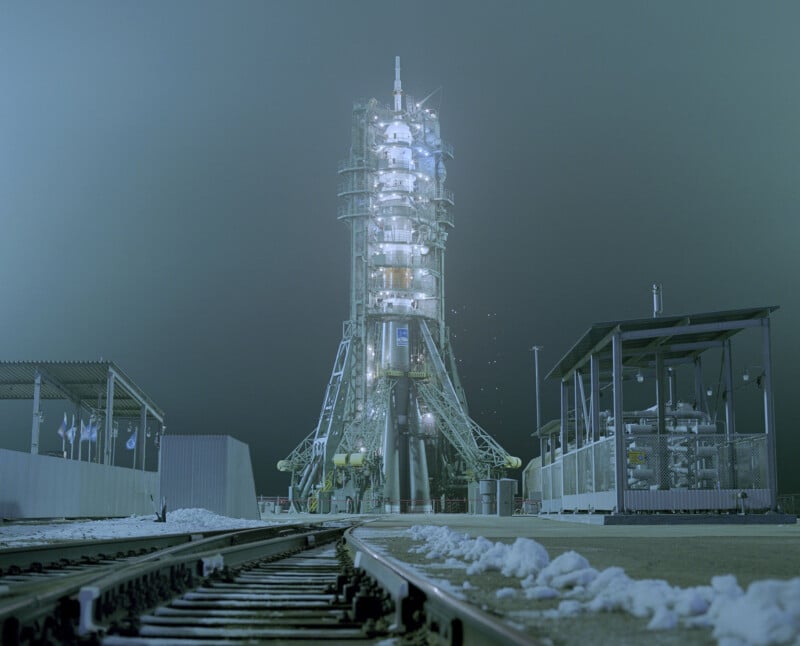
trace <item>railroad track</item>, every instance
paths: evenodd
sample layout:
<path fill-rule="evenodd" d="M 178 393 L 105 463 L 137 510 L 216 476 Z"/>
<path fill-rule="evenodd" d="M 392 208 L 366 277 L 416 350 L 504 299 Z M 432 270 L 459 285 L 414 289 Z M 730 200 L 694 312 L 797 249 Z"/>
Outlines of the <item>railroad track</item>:
<path fill-rule="evenodd" d="M 146 542 L 139 544 L 146 553 L 110 563 L 103 560 L 91 567 L 50 579 L 24 582 L 0 598 L 0 620 L 3 644 L 32 643 L 99 643 L 122 646 L 130 644 L 196 644 L 282 642 L 374 643 L 392 636 L 409 643 L 488 644 L 530 644 L 531 639 L 495 618 L 454 598 L 394 560 L 390 561 L 348 531 L 352 523 L 329 527 L 323 523 L 264 528 L 199 537 L 150 552 Z"/>
<path fill-rule="evenodd" d="M 205 538 L 228 534 L 231 530 L 213 530 L 204 532 L 138 537 L 111 540 L 67 541 L 58 543 L 0 550 L 0 585 L 14 585 L 23 582 L 28 582 L 46 577 L 57 577 L 92 568 L 101 565 L 117 565 L 122 562 L 160 550 L 189 543 Z M 274 534 L 277 528 L 270 528 Z"/>

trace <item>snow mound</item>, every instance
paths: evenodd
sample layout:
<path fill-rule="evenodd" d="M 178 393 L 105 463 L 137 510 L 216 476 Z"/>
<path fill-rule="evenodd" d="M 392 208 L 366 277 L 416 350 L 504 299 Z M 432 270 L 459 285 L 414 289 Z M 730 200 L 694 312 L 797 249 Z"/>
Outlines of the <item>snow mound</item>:
<path fill-rule="evenodd" d="M 517 595 L 517 590 L 513 588 L 509 587 L 504 587 L 497 590 L 495 594 L 498 599 L 513 598 Z"/>
<path fill-rule="evenodd" d="M 445 559 L 454 566 L 453 559 L 461 559 L 470 564 L 467 568 L 467 574 L 471 575 L 489 571 L 500 571 L 505 576 L 521 578 L 537 573 L 549 563 L 549 557 L 545 548 L 531 539 L 519 538 L 511 545 L 500 542 L 494 542 L 482 537 L 471 539 L 468 534 L 456 533 L 445 526 L 412 526 L 407 533 L 415 540 L 423 541 L 423 545 L 409 549 L 410 553 L 425 554 L 428 559 Z"/>
<path fill-rule="evenodd" d="M 592 583 L 597 577 L 597 571 L 589 566 L 588 561 L 581 555 L 573 551 L 569 551 L 562 554 L 541 570 L 536 580 L 537 585 L 561 589 L 573 588 L 577 586 L 586 586 Z"/>
<path fill-rule="evenodd" d="M 446 559 L 453 567 L 458 559 L 465 564 L 468 576 L 489 571 L 501 572 L 506 577 L 519 579 L 524 598 L 531 601 L 559 600 L 557 608 L 536 611 L 538 616 L 559 619 L 587 612 L 625 612 L 648 621 L 647 628 L 656 631 L 671 630 L 679 626 L 710 628 L 715 639 L 724 646 L 783 644 L 800 644 L 800 577 L 785 581 L 767 580 L 754 582 L 744 592 L 733 575 L 714 576 L 709 585 L 681 588 L 659 579 L 633 580 L 619 567 L 611 567 L 599 572 L 590 566 L 586 558 L 574 551 L 565 552 L 551 561 L 545 548 L 531 539 L 519 538 L 511 545 L 451 531 L 446 527 L 415 527 L 408 531 L 411 537 L 424 543 L 410 551 L 425 554 L 430 558 Z M 508 586 L 499 588 L 495 593 L 498 600 L 519 598 L 519 589 Z M 473 586 L 465 582 L 461 589 L 468 590 Z"/>

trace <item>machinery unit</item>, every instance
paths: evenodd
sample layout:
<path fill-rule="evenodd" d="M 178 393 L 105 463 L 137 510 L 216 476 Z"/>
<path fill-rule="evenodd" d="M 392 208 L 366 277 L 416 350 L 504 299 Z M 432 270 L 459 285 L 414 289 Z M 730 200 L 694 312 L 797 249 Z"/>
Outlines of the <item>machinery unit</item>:
<path fill-rule="evenodd" d="M 445 249 L 449 230 L 453 227 L 453 194 L 445 188 L 446 164 L 453 156 L 453 148 L 441 139 L 437 112 L 403 94 L 400 76 L 400 57 L 395 58 L 394 101 L 387 107 L 374 99 L 354 104 L 350 156 L 339 165 L 339 218 L 349 226 L 351 237 L 350 317 L 343 325 L 343 334 L 323 401 L 318 424 L 289 456 L 278 463 L 279 470 L 291 473 L 290 501 L 294 510 L 356 512 L 424 512 L 433 510 L 433 501 L 466 497 L 466 485 L 482 478 L 502 476 L 507 468 L 518 468 L 521 460 L 510 455 L 469 416 L 445 322 L 444 283 Z"/>

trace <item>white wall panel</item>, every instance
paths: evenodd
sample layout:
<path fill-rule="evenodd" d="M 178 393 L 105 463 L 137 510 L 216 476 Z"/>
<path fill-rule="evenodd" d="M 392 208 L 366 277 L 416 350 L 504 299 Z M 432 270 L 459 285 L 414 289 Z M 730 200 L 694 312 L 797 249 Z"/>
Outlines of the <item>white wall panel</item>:
<path fill-rule="evenodd" d="M 28 518 L 93 517 L 119 517 L 153 512 L 152 498 L 158 500 L 158 473 L 135 471 L 131 469 L 16 451 L 0 449 L 0 516 L 7 519 Z"/>
<path fill-rule="evenodd" d="M 193 508 L 203 508 L 228 517 L 255 519 L 260 519 L 256 497 L 249 447 L 245 444 L 229 436 L 217 435 L 168 435 L 163 437 L 161 449 L 161 493 L 166 499 L 168 509 Z"/>

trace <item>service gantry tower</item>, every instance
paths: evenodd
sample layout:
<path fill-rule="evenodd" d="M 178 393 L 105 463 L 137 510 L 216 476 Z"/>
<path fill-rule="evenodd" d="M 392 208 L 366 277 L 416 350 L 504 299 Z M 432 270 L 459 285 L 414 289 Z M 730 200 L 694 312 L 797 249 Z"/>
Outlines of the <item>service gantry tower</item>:
<path fill-rule="evenodd" d="M 469 416 L 445 322 L 445 248 L 449 229 L 453 227 L 453 194 L 445 188 L 445 163 L 453 157 L 452 147 L 441 139 L 437 113 L 403 94 L 400 77 L 400 57 L 396 57 L 393 106 L 383 106 L 374 99 L 353 105 L 351 155 L 339 165 L 339 219 L 347 223 L 351 232 L 350 318 L 343 325 L 343 333 L 316 427 L 286 459 L 277 463 L 280 470 L 293 473 L 289 497 L 295 510 L 326 511 L 332 507 L 341 511 L 423 512 L 432 510 L 432 500 L 466 496 L 466 485 L 481 478 L 494 477 L 520 465 L 519 459 L 510 455 Z"/>

